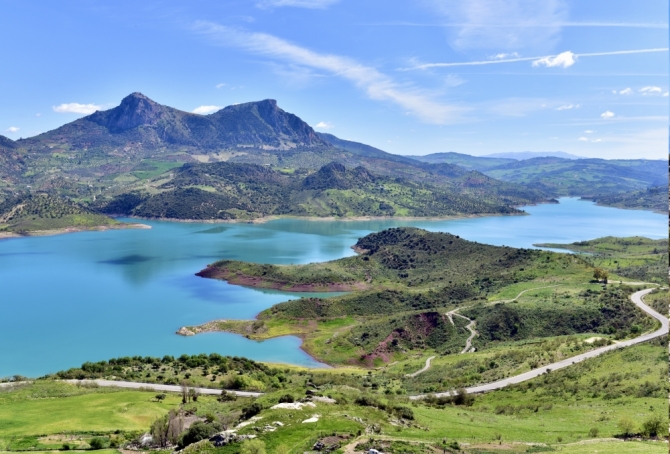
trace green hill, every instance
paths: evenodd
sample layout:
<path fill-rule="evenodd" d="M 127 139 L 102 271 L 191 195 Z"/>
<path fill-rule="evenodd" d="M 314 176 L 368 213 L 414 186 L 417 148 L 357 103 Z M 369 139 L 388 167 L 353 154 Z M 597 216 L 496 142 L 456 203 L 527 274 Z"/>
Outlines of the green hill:
<path fill-rule="evenodd" d="M 611 206 L 619 208 L 651 210 L 661 213 L 668 213 L 668 185 L 662 185 L 649 188 L 645 190 L 597 196 L 587 197 L 588 199 L 593 201 L 600 205 Z"/>
<path fill-rule="evenodd" d="M 330 163 L 315 172 L 305 170 L 290 172 L 283 172 L 264 166 L 226 162 L 205 164 L 188 164 L 172 171 L 173 176 L 159 186 L 154 194 L 144 191 L 120 194 L 113 198 L 99 198 L 94 207 L 104 213 L 154 218 L 239 220 L 281 215 L 329 217 L 383 216 L 438 217 L 478 214 L 519 214 L 519 210 L 509 206 L 516 202 L 542 199 L 538 194 L 491 180 L 491 189 L 468 184 L 467 175 L 452 187 L 448 187 L 374 175 L 363 167 L 349 169 L 338 163 Z"/>
<path fill-rule="evenodd" d="M 43 194 L 34 194 L 25 196 L 6 198 L 0 206 L 0 233 L 30 234 L 30 232 L 66 229 L 87 229 L 103 227 L 118 227 L 124 225 L 108 217 L 94 212 L 76 203 L 64 198 Z"/>
<path fill-rule="evenodd" d="M 593 197 L 646 189 L 651 186 L 667 184 L 667 160 L 643 160 L 566 159 L 554 157 L 528 159 L 500 165 L 486 170 L 486 174 L 496 179 L 528 185 L 558 196 L 580 196 Z"/>
<path fill-rule="evenodd" d="M 260 313 L 256 321 L 211 322 L 200 327 L 186 327 L 186 332 L 221 330 L 235 332 L 259 339 L 294 333 L 302 335 L 305 341 L 304 348 L 313 355 L 332 364 L 380 365 L 395 360 L 405 360 L 411 352 L 434 353 L 439 356 L 459 353 L 470 334 L 466 327 L 467 319 L 475 320 L 479 334 L 473 341 L 474 348 L 485 350 L 504 343 L 584 333 L 597 333 L 614 338 L 624 338 L 654 327 L 654 321 L 629 303 L 628 296 L 633 290 L 627 287 L 602 288 L 593 278 L 593 264 L 579 256 L 537 250 L 492 246 L 468 241 L 447 233 L 434 233 L 414 228 L 394 228 L 360 238 L 354 247 L 359 255 L 329 262 L 304 265 L 272 265 L 223 260 L 210 265 L 197 275 L 204 277 L 226 280 L 234 284 L 296 292 L 350 291 L 346 295 L 329 298 L 303 298 L 278 304 Z"/>

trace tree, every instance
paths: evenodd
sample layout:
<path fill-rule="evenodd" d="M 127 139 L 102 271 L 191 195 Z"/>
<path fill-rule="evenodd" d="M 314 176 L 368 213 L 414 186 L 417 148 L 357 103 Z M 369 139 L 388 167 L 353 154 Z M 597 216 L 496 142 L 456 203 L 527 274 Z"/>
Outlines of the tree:
<path fill-rule="evenodd" d="M 184 428 L 184 422 L 182 414 L 173 410 L 167 414 L 157 419 L 152 423 L 150 431 L 154 443 L 160 447 L 165 447 L 176 444 L 180 435 Z"/>
<path fill-rule="evenodd" d="M 617 427 L 621 434 L 625 437 L 632 436 L 634 428 L 634 423 L 631 419 L 627 417 L 623 417 L 617 422 Z"/>
<path fill-rule="evenodd" d="M 265 444 L 263 441 L 256 439 L 250 439 L 242 443 L 241 447 L 240 454 L 266 454 Z"/>
<path fill-rule="evenodd" d="M 160 393 L 155 396 L 156 401 L 159 402 L 161 402 L 168 396 L 164 393 Z"/>
<path fill-rule="evenodd" d="M 608 272 L 607 271 L 602 269 L 603 268 L 595 267 L 593 275 L 594 279 L 595 279 L 599 281 L 603 281 L 603 283 L 607 283 L 608 276 Z"/>

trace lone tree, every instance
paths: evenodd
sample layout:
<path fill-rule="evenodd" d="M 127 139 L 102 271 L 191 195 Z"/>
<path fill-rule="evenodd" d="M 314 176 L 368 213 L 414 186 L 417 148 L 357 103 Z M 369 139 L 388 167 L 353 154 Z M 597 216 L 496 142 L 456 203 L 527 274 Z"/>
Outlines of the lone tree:
<path fill-rule="evenodd" d="M 606 284 L 607 284 L 608 280 L 608 272 L 602 269 L 603 268 L 596 267 L 594 270 L 593 276 L 595 280 L 601 281 Z"/>

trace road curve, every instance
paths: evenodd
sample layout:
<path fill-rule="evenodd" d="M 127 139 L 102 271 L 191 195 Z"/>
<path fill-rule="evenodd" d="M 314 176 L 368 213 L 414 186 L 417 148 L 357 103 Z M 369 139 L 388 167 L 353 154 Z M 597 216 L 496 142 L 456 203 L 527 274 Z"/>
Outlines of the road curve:
<path fill-rule="evenodd" d="M 642 298 L 655 289 L 647 289 L 636 292 L 630 296 L 632 302 L 649 315 L 657 320 L 661 323 L 661 327 L 653 332 L 644 334 L 636 338 L 601 347 L 579 355 L 557 362 L 511 377 L 494 382 L 465 388 L 468 393 L 481 393 L 500 389 L 512 384 L 517 384 L 538 377 L 545 373 L 567 367 L 590 358 L 596 357 L 608 351 L 630 346 L 645 342 L 664 335 L 668 334 L 669 325 L 669 321 L 667 317 L 660 314 L 645 304 Z M 409 396 L 410 399 L 415 400 L 425 398 L 426 394 Z M 445 396 L 450 396 L 451 392 L 433 394 L 438 397 Z"/>
<path fill-rule="evenodd" d="M 411 374 L 407 374 L 404 376 L 409 377 L 414 377 L 426 371 L 430 368 L 431 361 L 436 357 L 432 356 L 426 359 L 426 361 L 425 366 L 421 369 Z"/>
<path fill-rule="evenodd" d="M 177 392 L 182 392 L 181 386 L 177 385 L 170 385 L 122 381 L 106 380 L 101 379 L 87 380 L 76 380 L 65 380 L 64 381 L 75 384 L 79 384 L 94 383 L 102 387 L 114 387 L 136 389 L 152 389 L 156 391 Z M 263 393 L 232 390 L 227 390 L 227 392 L 241 397 L 257 397 L 263 395 Z M 220 395 L 222 391 L 218 389 L 195 387 L 194 389 L 199 393 L 203 395 Z"/>

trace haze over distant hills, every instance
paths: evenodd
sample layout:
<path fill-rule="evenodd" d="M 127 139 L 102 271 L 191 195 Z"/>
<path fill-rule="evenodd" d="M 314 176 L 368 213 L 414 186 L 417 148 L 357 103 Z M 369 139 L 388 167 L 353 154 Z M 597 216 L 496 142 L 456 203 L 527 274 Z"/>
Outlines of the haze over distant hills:
<path fill-rule="evenodd" d="M 522 160 L 535 158 L 540 157 L 558 157 L 566 159 L 584 159 L 585 157 L 572 154 L 560 151 L 550 152 L 536 152 L 524 151 L 522 152 L 510 152 L 496 153 L 485 155 L 483 157 L 500 158 L 506 158 L 518 160 Z"/>

